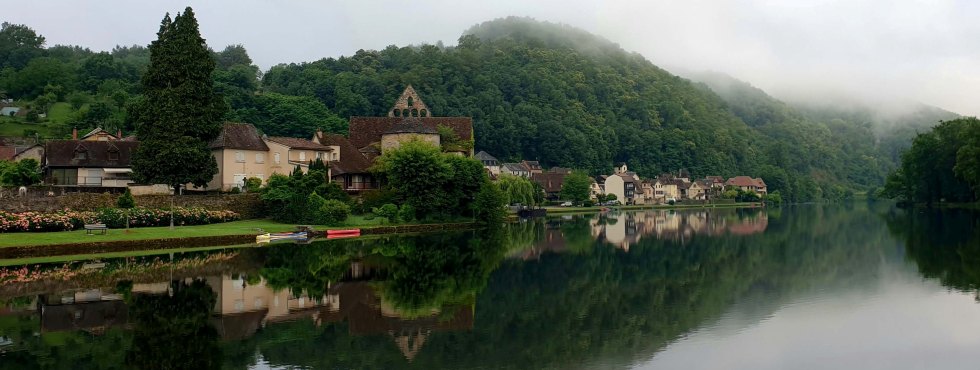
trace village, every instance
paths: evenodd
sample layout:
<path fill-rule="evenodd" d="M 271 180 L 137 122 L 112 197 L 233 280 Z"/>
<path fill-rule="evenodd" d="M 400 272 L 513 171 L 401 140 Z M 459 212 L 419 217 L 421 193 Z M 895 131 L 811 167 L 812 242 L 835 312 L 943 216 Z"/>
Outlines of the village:
<path fill-rule="evenodd" d="M 547 201 L 568 206 L 574 205 L 561 196 L 565 178 L 576 170 L 559 167 L 545 168 L 536 160 L 525 160 L 505 163 L 485 151 L 473 152 L 474 133 L 472 117 L 436 117 L 410 84 L 396 101 L 385 117 L 350 117 L 348 136 L 315 131 L 308 138 L 290 137 L 272 137 L 262 134 L 253 124 L 226 122 L 217 138 L 208 145 L 218 166 L 218 172 L 205 188 L 186 187 L 186 191 L 235 193 L 247 190 L 250 178 L 262 185 L 273 174 L 288 175 L 297 168 L 306 173 L 315 160 L 326 164 L 329 179 L 352 196 L 382 187 L 370 169 L 377 157 L 407 141 L 417 140 L 441 147 L 444 152 L 462 156 L 472 156 L 481 162 L 490 178 L 496 180 L 503 176 L 514 176 L 530 180 L 537 185 Z M 140 143 L 135 136 L 97 128 L 83 134 L 73 130 L 71 139 L 0 146 L 0 160 L 15 161 L 35 159 L 43 170 L 42 183 L 49 196 L 74 192 L 120 192 L 127 187 L 134 194 L 170 194 L 170 186 L 159 184 L 134 184 L 131 180 L 131 159 Z M 684 169 L 650 178 L 643 178 L 629 169 L 627 163 L 619 163 L 607 174 L 590 177 L 589 205 L 653 205 L 683 202 L 702 203 L 717 199 L 734 197 L 725 190 L 755 195 L 758 200 L 768 193 L 763 179 L 746 176 L 694 178 Z"/>

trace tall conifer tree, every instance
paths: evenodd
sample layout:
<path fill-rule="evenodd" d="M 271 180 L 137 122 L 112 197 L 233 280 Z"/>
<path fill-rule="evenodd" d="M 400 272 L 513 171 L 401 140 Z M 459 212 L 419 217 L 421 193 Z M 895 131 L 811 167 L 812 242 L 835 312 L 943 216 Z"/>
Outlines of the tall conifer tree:
<path fill-rule="evenodd" d="M 191 8 L 187 7 L 183 14 L 178 13 L 171 22 L 169 14 L 164 17 L 158 33 L 158 39 L 150 44 L 150 64 L 142 78 L 143 98 L 135 107 L 132 113 L 137 123 L 136 136 L 141 142 L 132 162 L 134 180 L 141 183 L 161 183 L 171 185 L 176 191 L 182 185 L 190 183 L 196 186 L 205 186 L 218 171 L 217 165 L 207 145 L 220 133 L 223 117 L 228 108 L 222 98 L 214 91 L 212 73 L 216 66 L 211 53 L 200 34 L 197 21 Z"/>

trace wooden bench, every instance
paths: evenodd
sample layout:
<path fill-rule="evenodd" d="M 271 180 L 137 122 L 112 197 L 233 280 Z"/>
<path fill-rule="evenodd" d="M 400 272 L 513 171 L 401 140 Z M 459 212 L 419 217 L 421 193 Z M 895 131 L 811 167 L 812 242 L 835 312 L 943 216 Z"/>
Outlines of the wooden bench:
<path fill-rule="evenodd" d="M 108 227 L 104 224 L 85 224 L 84 227 L 85 230 L 87 235 L 94 235 L 94 231 L 101 231 L 101 234 L 105 235 L 107 232 Z"/>

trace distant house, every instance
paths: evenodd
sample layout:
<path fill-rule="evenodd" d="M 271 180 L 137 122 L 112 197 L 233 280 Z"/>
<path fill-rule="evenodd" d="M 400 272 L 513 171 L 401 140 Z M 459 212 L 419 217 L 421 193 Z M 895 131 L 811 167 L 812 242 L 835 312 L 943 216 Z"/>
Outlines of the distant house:
<path fill-rule="evenodd" d="M 538 184 L 545 191 L 546 199 L 551 200 L 559 200 L 562 186 L 565 178 L 568 175 L 564 173 L 545 172 L 541 173 L 532 173 L 530 179 Z"/>
<path fill-rule="evenodd" d="M 500 163 L 497 158 L 484 151 L 479 151 L 475 156 L 476 159 L 480 161 L 488 172 L 490 174 L 493 176 L 498 176 L 501 172 L 501 167 Z"/>
<path fill-rule="evenodd" d="M 331 181 L 338 183 L 346 192 L 355 193 L 379 188 L 379 184 L 369 169 L 373 163 L 345 137 L 337 134 L 328 134 L 318 130 L 314 136 L 313 141 L 331 149 L 327 162 L 330 172 Z"/>
<path fill-rule="evenodd" d="M 533 174 L 538 173 L 543 173 L 542 168 L 539 162 L 537 161 L 526 161 L 526 160 L 521 162 L 521 163 L 524 167 L 528 169 L 529 173 Z"/>
<path fill-rule="evenodd" d="M 566 174 L 566 175 L 571 173 L 573 171 L 569 168 L 559 167 L 553 167 L 547 170 L 547 172 L 554 173 Z"/>
<path fill-rule="evenodd" d="M 767 194 L 767 186 L 761 178 L 752 178 L 748 176 L 737 176 L 727 180 L 725 183 L 725 187 L 734 187 L 744 191 L 753 192 L 760 195 L 764 195 Z"/>
<path fill-rule="evenodd" d="M 73 140 L 48 141 L 44 148 L 44 156 L 45 182 L 57 186 L 126 187 L 131 181 L 131 158 L 140 143 L 135 141 L 95 141 Z"/>
<path fill-rule="evenodd" d="M 211 142 L 209 146 L 218 166 L 218 172 L 206 188 L 210 190 L 216 190 L 227 191 L 237 187 L 243 189 L 245 179 L 253 177 L 265 180 L 270 173 L 267 161 L 269 147 L 252 124 L 225 122 L 217 138 Z M 284 162 L 286 158 L 275 158 Z M 289 167 L 287 171 L 291 171 L 293 167 Z"/>
<path fill-rule="evenodd" d="M 598 200 L 599 196 L 603 196 L 604 194 L 603 188 L 595 178 L 590 177 L 590 199 L 594 201 Z"/>
<path fill-rule="evenodd" d="M 304 173 L 307 172 L 310 161 L 320 159 L 325 163 L 334 156 L 333 149 L 314 141 L 300 138 L 284 137 L 264 137 L 263 140 L 269 149 L 268 150 L 272 160 L 269 164 L 270 172 L 274 173 L 289 174 L 297 165 Z"/>
<path fill-rule="evenodd" d="M 617 200 L 624 204 L 644 204 L 643 195 L 641 187 L 641 180 L 634 172 L 630 172 L 624 163 L 614 169 L 615 174 L 606 177 L 604 189 L 605 194 L 615 194 Z"/>
<path fill-rule="evenodd" d="M 531 173 L 528 168 L 523 165 L 519 163 L 504 163 L 501 167 L 501 174 L 508 174 L 522 177 L 526 178 L 530 178 Z"/>

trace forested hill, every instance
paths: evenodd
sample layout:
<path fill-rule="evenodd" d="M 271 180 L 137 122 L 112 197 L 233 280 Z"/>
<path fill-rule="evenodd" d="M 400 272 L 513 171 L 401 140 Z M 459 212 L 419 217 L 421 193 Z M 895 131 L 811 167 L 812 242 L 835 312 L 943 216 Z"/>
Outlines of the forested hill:
<path fill-rule="evenodd" d="M 838 103 L 820 102 L 806 102 L 788 103 L 775 99 L 762 90 L 725 74 L 710 72 L 685 74 L 692 79 L 703 84 L 703 88 L 719 95 L 729 106 L 733 114 L 772 142 L 768 156 L 777 165 L 792 171 L 801 172 L 809 170 L 811 175 L 819 179 L 831 179 L 845 183 L 872 186 L 882 183 L 885 176 L 897 167 L 901 153 L 908 149 L 916 132 L 926 132 L 940 121 L 958 118 L 957 114 L 934 107 L 921 104 L 902 107 L 902 112 L 888 112 L 857 100 L 838 99 Z"/>
<path fill-rule="evenodd" d="M 791 201 L 843 198 L 848 191 L 878 187 L 897 157 L 876 144 L 888 137 L 859 118 L 826 119 L 813 112 L 790 107 L 758 91 L 738 89 L 730 95 L 669 73 L 635 53 L 629 53 L 613 43 L 572 27 L 520 18 L 505 18 L 479 24 L 464 32 L 457 45 L 390 46 L 380 51 L 359 51 L 353 55 L 299 64 L 281 64 L 260 74 L 243 47 L 234 44 L 216 53 L 215 87 L 230 104 L 229 120 L 253 123 L 269 135 L 307 136 L 317 128 L 346 134 L 346 117 L 385 115 L 404 86 L 412 84 L 436 116 L 473 116 L 478 150 L 485 150 L 505 161 L 538 160 L 545 165 L 584 169 L 596 174 L 610 172 L 614 162 L 625 162 L 644 177 L 687 168 L 694 176 L 741 174 L 762 177 L 771 189 Z M 146 47 L 120 47 L 109 53 L 98 53 L 76 46 L 45 47 L 44 39 L 27 26 L 4 24 L 0 37 L 0 93 L 49 115 L 38 120 L 47 127 L 48 137 L 64 138 L 74 126 L 80 130 L 97 126 L 131 132 L 134 125 L 126 109 L 141 98 L 139 78 L 146 66 Z M 925 126 L 935 124 L 933 116 L 921 116 Z M 896 141 L 907 146 L 901 134 Z"/>

